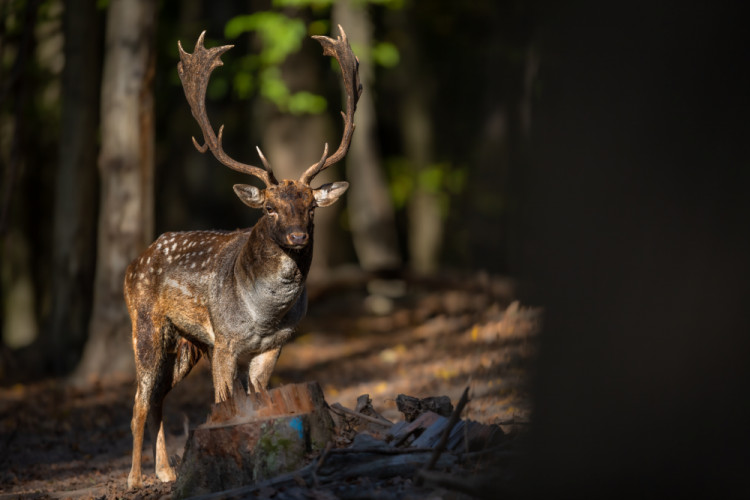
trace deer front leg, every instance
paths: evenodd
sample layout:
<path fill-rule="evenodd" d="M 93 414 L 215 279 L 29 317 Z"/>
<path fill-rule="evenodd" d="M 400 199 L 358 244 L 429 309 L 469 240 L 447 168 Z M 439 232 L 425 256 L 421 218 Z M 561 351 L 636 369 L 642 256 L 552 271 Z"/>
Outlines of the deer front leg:
<path fill-rule="evenodd" d="M 250 388 L 257 392 L 262 393 L 266 391 L 270 378 L 281 351 L 281 347 L 266 351 L 254 357 L 249 364 L 249 376 Z"/>
<path fill-rule="evenodd" d="M 249 364 L 249 383 L 248 392 L 254 391 L 260 395 L 267 405 L 271 406 L 271 398 L 267 391 L 268 382 L 272 373 L 281 351 L 281 346 L 264 352 L 254 357 Z"/>
<path fill-rule="evenodd" d="M 233 390 L 234 380 L 237 369 L 237 356 L 229 346 L 223 346 L 215 345 L 213 350 L 211 362 L 211 367 L 214 387 L 215 403 L 219 403 L 228 400 L 233 394 Z"/>

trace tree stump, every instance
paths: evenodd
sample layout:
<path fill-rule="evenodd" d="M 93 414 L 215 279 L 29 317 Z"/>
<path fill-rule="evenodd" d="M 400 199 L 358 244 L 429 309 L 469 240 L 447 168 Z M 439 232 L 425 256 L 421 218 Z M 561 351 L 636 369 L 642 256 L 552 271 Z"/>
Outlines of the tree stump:
<path fill-rule="evenodd" d="M 215 405 L 207 422 L 190 432 L 173 492 L 174 498 L 182 498 L 240 487 L 300 468 L 311 451 L 322 450 L 332 437 L 333 425 L 321 388 L 316 382 L 301 384 L 292 384 L 271 390 L 265 400 L 254 395 L 248 395 L 242 390 L 235 390 L 235 397 L 231 400 Z"/>

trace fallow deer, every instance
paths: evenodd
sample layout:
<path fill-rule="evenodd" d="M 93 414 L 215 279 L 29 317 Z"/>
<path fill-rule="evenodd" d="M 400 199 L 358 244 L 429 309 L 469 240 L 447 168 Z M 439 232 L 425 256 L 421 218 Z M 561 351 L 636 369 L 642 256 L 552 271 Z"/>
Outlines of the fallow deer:
<path fill-rule="evenodd" d="M 216 403 L 231 397 L 235 380 L 242 379 L 249 391 L 264 392 L 282 347 L 291 337 L 307 306 L 305 283 L 312 257 L 314 209 L 334 204 L 349 186 L 347 182 L 336 182 L 313 188 L 310 183 L 319 172 L 342 159 L 347 153 L 354 129 L 353 118 L 362 89 L 358 74 L 358 61 L 350 47 L 343 29 L 339 26 L 341 35 L 336 39 L 320 36 L 313 37 L 323 45 L 323 53 L 337 58 L 342 71 L 346 96 L 343 137 L 336 152 L 329 157 L 327 143 L 319 161 L 305 170 L 299 180 L 276 180 L 266 158 L 257 150 L 264 168 L 236 162 L 222 148 L 223 125 L 216 136 L 206 114 L 205 93 L 212 70 L 223 64 L 219 57 L 233 46 L 204 48 L 204 31 L 198 39 L 193 54 L 186 53 L 178 41 L 180 60 L 178 70 L 191 111 L 203 132 L 204 146 L 192 139 L 199 152 L 210 150 L 221 163 L 230 168 L 260 178 L 266 189 L 240 184 L 234 186 L 235 193 L 247 206 L 264 209 L 264 214 L 252 228 L 234 231 L 197 231 L 164 233 L 127 267 L 124 285 L 124 293 L 132 324 L 132 337 L 137 375 L 137 386 L 131 426 L 133 437 L 132 467 L 128 479 L 128 488 L 141 486 L 141 453 L 146 419 L 153 439 L 156 474 L 161 481 L 174 481 L 175 473 L 168 461 L 162 419 L 162 402 L 169 390 L 186 376 L 203 354 L 210 360 Z"/>

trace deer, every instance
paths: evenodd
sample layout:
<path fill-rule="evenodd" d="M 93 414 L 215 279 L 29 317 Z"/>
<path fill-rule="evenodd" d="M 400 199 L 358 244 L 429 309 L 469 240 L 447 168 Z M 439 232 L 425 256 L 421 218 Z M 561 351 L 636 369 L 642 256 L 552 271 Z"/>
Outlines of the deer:
<path fill-rule="evenodd" d="M 343 29 L 339 26 L 340 35 L 335 39 L 324 36 L 313 36 L 323 46 L 323 55 L 335 57 L 341 69 L 346 97 L 342 138 L 338 149 L 329 157 L 327 142 L 319 160 L 304 171 L 299 180 L 277 180 L 269 163 L 260 149 L 256 148 L 263 168 L 235 161 L 222 147 L 223 124 L 216 135 L 207 115 L 205 102 L 207 85 L 214 69 L 222 65 L 221 55 L 234 46 L 227 45 L 206 49 L 204 45 L 205 30 L 199 37 L 192 54 L 185 52 L 178 40 L 179 58 L 178 71 L 190 109 L 203 134 L 203 146 L 193 137 L 193 145 L 203 154 L 209 149 L 218 161 L 229 168 L 256 177 L 265 184 L 264 190 L 244 183 L 233 185 L 234 193 L 249 207 L 264 211 L 252 228 L 233 231 L 168 232 L 160 236 L 126 268 L 123 293 L 132 324 L 132 340 L 136 370 L 136 389 L 131 426 L 133 441 L 132 463 L 127 482 L 129 490 L 141 486 L 141 458 L 146 420 L 153 442 L 156 476 L 163 482 L 174 481 L 176 476 L 166 451 L 162 412 L 163 401 L 168 392 L 187 375 L 203 355 L 210 362 L 215 404 L 230 399 L 238 383 L 249 392 L 264 394 L 283 345 L 289 341 L 307 310 L 306 277 L 311 266 L 315 209 L 333 205 L 349 187 L 347 182 L 335 182 L 316 187 L 310 185 L 316 175 L 342 159 L 347 154 L 355 127 L 353 118 L 362 89 L 358 71 L 359 61 L 353 53 Z"/>

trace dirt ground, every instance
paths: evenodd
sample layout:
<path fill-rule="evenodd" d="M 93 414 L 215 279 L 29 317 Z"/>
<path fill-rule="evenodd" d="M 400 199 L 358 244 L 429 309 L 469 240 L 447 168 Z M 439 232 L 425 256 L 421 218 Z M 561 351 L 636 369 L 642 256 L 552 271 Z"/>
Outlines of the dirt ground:
<path fill-rule="evenodd" d="M 284 349 L 271 382 L 272 387 L 292 382 L 319 381 L 329 404 L 338 403 L 353 409 L 358 395 L 369 394 L 376 410 L 392 421 L 404 420 L 394 404 L 398 393 L 420 397 L 448 395 L 455 404 L 466 386 L 470 386 L 470 401 L 462 417 L 489 424 L 501 424 L 506 432 L 522 432 L 530 416 L 527 375 L 535 357 L 537 335 L 541 319 L 541 309 L 515 303 L 512 283 L 504 278 L 485 275 L 445 275 L 438 279 L 370 280 L 344 274 L 338 281 L 310 289 L 310 308 L 296 339 Z M 0 388 L 0 500 L 11 498 L 169 498 L 171 484 L 161 484 L 153 475 L 153 460 L 148 442 L 144 450 L 144 487 L 132 493 L 126 489 L 132 443 L 129 425 L 135 388 L 133 380 L 102 383 L 83 388 L 71 388 L 62 380 L 50 380 L 38 383 Z M 189 427 L 204 423 L 213 399 L 209 370 L 203 360 L 165 400 L 165 426 L 169 453 L 179 462 Z"/>

